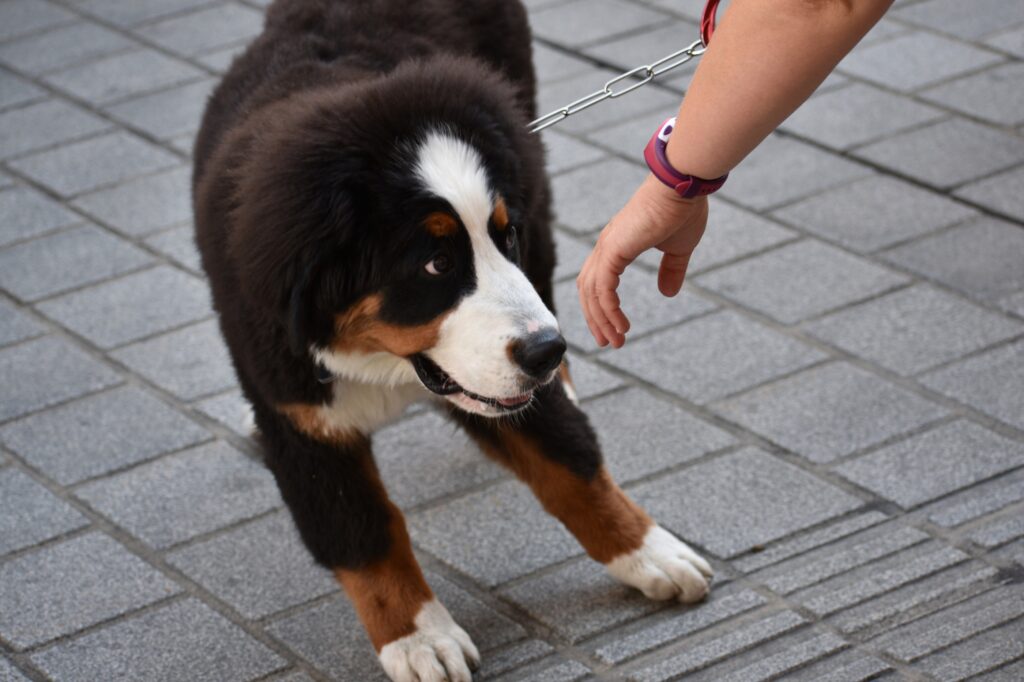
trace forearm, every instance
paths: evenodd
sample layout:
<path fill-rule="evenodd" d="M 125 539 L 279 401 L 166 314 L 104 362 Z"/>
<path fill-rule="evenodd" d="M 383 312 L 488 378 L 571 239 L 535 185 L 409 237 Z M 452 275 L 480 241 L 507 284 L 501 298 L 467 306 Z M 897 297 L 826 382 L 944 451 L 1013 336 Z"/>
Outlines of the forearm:
<path fill-rule="evenodd" d="M 696 72 L 679 111 L 677 124 L 666 150 L 670 161 L 679 171 L 705 178 L 715 178 L 731 170 L 806 99 L 885 12 L 893 0 L 733 0 Z"/>

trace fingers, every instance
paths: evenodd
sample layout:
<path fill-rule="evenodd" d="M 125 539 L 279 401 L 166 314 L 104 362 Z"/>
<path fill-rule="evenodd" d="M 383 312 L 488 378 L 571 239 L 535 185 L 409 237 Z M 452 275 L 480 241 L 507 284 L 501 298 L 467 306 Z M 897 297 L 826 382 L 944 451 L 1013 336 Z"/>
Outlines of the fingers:
<path fill-rule="evenodd" d="M 603 347 L 609 344 L 618 349 L 625 343 L 625 333 L 629 331 L 630 324 L 628 319 L 621 309 L 619 297 L 616 292 L 619 282 L 619 270 L 605 255 L 599 244 L 587 259 L 577 279 L 579 301 L 588 327 L 599 346 Z"/>
<path fill-rule="evenodd" d="M 690 258 L 690 254 L 676 255 L 665 253 L 662 258 L 658 275 L 658 286 L 661 293 L 667 297 L 673 297 L 678 294 L 682 287 Z"/>

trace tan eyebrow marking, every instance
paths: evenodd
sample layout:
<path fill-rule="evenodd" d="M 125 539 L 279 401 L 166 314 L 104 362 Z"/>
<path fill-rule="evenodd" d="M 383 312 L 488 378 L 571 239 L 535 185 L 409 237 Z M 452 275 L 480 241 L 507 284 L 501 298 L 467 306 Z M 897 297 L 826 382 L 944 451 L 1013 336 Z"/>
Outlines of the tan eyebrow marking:
<path fill-rule="evenodd" d="M 452 216 L 444 212 L 438 211 L 428 215 L 424 222 L 426 229 L 433 235 L 437 237 L 449 236 L 454 234 L 458 228 L 458 223 Z"/>
<path fill-rule="evenodd" d="M 495 201 L 492 218 L 498 230 L 503 230 L 507 227 L 509 219 L 507 207 L 503 198 L 499 196 Z"/>

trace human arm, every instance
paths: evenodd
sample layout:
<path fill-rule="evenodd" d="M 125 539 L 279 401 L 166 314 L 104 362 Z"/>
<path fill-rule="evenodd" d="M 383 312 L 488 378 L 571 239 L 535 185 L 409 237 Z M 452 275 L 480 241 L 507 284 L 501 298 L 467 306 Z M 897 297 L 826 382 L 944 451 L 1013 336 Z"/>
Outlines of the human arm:
<path fill-rule="evenodd" d="M 680 172 L 704 178 L 716 178 L 730 171 L 815 90 L 837 64 L 884 14 L 893 0 L 733 0 L 699 65 L 677 115 L 677 121 L 666 150 L 670 163 Z M 622 347 L 629 324 L 616 293 L 622 271 L 644 251 L 655 246 L 663 252 L 658 281 L 661 293 L 673 297 L 681 289 L 690 257 L 705 228 L 708 210 L 706 197 L 684 199 L 650 175 L 604 229 L 577 279 L 581 306 L 592 334 L 600 346 Z"/>

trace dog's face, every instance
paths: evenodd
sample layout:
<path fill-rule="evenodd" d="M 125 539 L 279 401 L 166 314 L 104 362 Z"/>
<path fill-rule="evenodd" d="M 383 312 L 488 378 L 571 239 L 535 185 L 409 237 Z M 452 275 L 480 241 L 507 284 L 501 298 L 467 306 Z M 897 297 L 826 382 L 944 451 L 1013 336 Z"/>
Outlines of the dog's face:
<path fill-rule="evenodd" d="M 419 382 L 465 411 L 496 417 L 527 407 L 535 389 L 554 378 L 566 347 L 556 322 L 519 266 L 529 233 L 516 176 L 515 146 L 494 129 L 480 133 L 470 127 L 433 124 L 394 137 L 378 146 L 369 138 L 333 148 L 314 134 L 275 155 L 274 180 L 241 190 L 240 225 L 248 225 L 248 238 L 236 237 L 233 244 L 245 283 L 247 270 L 266 288 L 270 277 L 279 277 L 277 295 L 255 297 L 277 307 L 297 353 L 309 353 L 333 373 L 380 383 Z"/>

